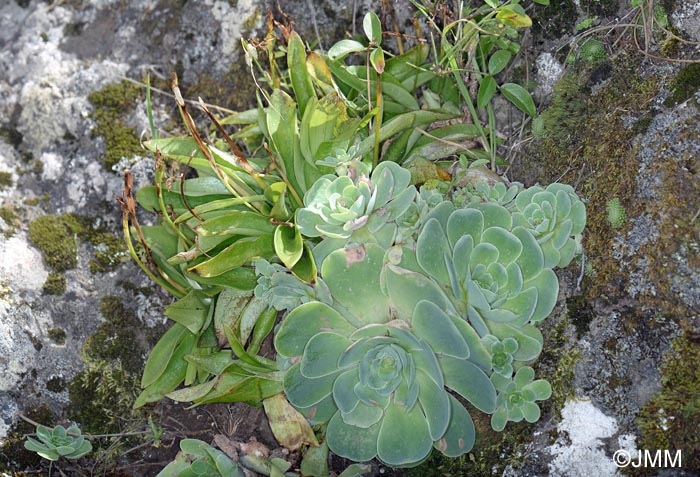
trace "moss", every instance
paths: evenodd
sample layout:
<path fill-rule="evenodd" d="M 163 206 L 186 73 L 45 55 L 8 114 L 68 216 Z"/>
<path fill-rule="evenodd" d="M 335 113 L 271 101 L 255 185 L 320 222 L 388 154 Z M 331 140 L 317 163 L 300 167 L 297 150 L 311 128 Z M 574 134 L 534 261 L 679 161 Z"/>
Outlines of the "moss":
<path fill-rule="evenodd" d="M 132 292 L 141 294 L 145 296 L 150 296 L 153 292 L 153 288 L 148 286 L 140 287 L 136 286 L 132 281 L 126 280 L 121 279 L 116 282 L 118 286 L 122 287 L 124 290 Z"/>
<path fill-rule="evenodd" d="M 121 238 L 110 232 L 96 232 L 89 236 L 90 243 L 95 247 L 94 254 L 94 260 L 90 261 L 89 266 L 92 273 L 103 272 L 112 268 L 125 261 L 129 258 L 128 252 L 124 243 Z"/>
<path fill-rule="evenodd" d="M 70 401 L 68 412 L 70 418 L 82 423 L 86 432 L 99 433 L 121 432 L 129 420 L 139 419 L 143 417 L 142 412 L 131 408 L 140 390 L 140 376 L 143 369 L 145 352 L 151 345 L 143 331 L 140 323 L 134 312 L 125 306 L 120 298 L 115 296 L 104 296 L 100 303 L 100 311 L 106 321 L 99 325 L 95 333 L 87 338 L 83 346 L 82 353 L 86 368 L 78 374 L 68 386 Z"/>
<path fill-rule="evenodd" d="M 683 454 L 683 469 L 687 472 L 700 472 L 700 455 L 697 451 L 700 447 L 700 434 L 696 431 L 700 426 L 700 367 L 696 366 L 700 358 L 700 336 L 686 331 L 672 342 L 672 350 L 665 358 L 661 367 L 662 377 L 662 390 L 640 410 L 637 421 L 642 433 L 639 445 L 641 449 L 668 449 L 681 450 Z"/>
<path fill-rule="evenodd" d="M 43 286 L 43 293 L 49 295 L 61 295 L 65 293 L 66 287 L 66 278 L 62 273 L 51 271 L 48 276 Z"/>
<path fill-rule="evenodd" d="M 5 188 L 10 187 L 13 185 L 12 174 L 11 172 L 1 171 L 0 172 L 0 190 L 4 189 Z"/>
<path fill-rule="evenodd" d="M 77 246 L 74 234 L 67 225 L 61 216 L 47 215 L 36 219 L 29 224 L 29 238 L 41 251 L 47 265 L 57 271 L 63 271 L 74 268 L 77 264 Z"/>
<path fill-rule="evenodd" d="M 74 214 L 66 214 L 59 216 L 47 216 L 37 219 L 31 223 L 29 228 L 30 238 L 44 254 L 45 259 L 48 265 L 58 271 L 63 271 L 75 267 L 77 263 L 76 255 L 77 251 L 76 236 L 85 240 L 93 246 L 94 259 L 89 262 L 90 270 L 94 273 L 106 271 L 129 259 L 128 253 L 125 245 L 120 238 L 113 233 L 109 232 L 93 218 Z"/>
<path fill-rule="evenodd" d="M 36 206 L 42 202 L 48 202 L 49 198 L 50 198 L 48 194 L 43 194 L 43 195 L 25 199 L 24 202 L 25 205 L 34 206 Z"/>
<path fill-rule="evenodd" d="M 700 86 L 700 64 L 696 63 L 693 63 L 681 69 L 673 81 L 671 87 L 671 93 L 664 103 L 665 105 L 670 107 L 676 105 L 685 101 L 693 96 Z"/>
<path fill-rule="evenodd" d="M 260 21 L 262 17 L 262 14 L 260 8 L 256 7 L 252 15 L 246 19 L 243 23 L 244 29 L 249 30 L 253 29 Z"/>
<path fill-rule="evenodd" d="M 66 343 L 67 335 L 64 329 L 59 327 L 55 327 L 49 329 L 47 333 L 50 339 L 55 343 L 59 345 L 63 345 Z"/>
<path fill-rule="evenodd" d="M 3 231 L 4 236 L 8 238 L 14 235 L 16 231 L 16 228 L 20 226 L 20 223 L 16 214 L 13 207 L 9 206 L 0 207 L 0 218 L 5 222 L 6 226 L 4 232 Z"/>
<path fill-rule="evenodd" d="M 139 391 L 139 378 L 128 373 L 118 364 L 99 363 L 90 365 L 76 376 L 68 386 L 70 402 L 67 412 L 71 419 L 81 423 L 85 432 L 97 434 L 122 432 L 125 421 L 140 414 L 132 409 L 133 404 Z"/>
<path fill-rule="evenodd" d="M 46 384 L 46 389 L 54 393 L 60 393 L 66 390 L 66 383 L 65 379 L 61 376 L 54 376 L 48 380 Z"/>
<path fill-rule="evenodd" d="M 42 458 L 38 454 L 29 451 L 24 448 L 24 444 L 25 436 L 34 433 L 36 427 L 22 420 L 18 420 L 16 424 L 9 430 L 7 435 L 0 443 L 0 471 L 7 472 L 19 476 L 25 474 L 14 474 L 12 472 L 28 472 L 32 471 L 36 475 L 48 475 L 48 473 L 41 472 L 40 468 L 46 469 L 48 461 Z M 36 422 L 46 425 L 50 425 L 55 421 L 56 417 L 49 407 L 43 404 L 33 407 L 28 407 L 23 410 L 23 414 Z"/>
<path fill-rule="evenodd" d="M 143 370 L 144 360 L 142 354 L 138 352 L 140 322 L 134 313 L 129 308 L 125 307 L 120 298 L 115 296 L 105 296 L 101 299 L 100 311 L 106 321 L 99 325 L 95 333 L 87 338 L 83 347 L 83 353 L 85 361 L 119 362 L 126 372 L 138 374 Z"/>
<path fill-rule="evenodd" d="M 0 217 L 5 223 L 9 224 L 13 223 L 16 220 L 17 216 L 14 211 L 13 207 L 9 207 L 3 206 L 4 207 L 0 207 Z"/>
<path fill-rule="evenodd" d="M 638 168 L 633 139 L 637 133 L 633 128 L 625 127 L 625 120 L 631 116 L 641 117 L 648 112 L 648 106 L 660 87 L 656 77 L 640 77 L 638 65 L 642 57 L 631 48 L 621 50 L 616 58 L 605 63 L 602 67 L 582 65 L 571 69 L 556 86 L 550 106 L 542 113 L 547 137 L 532 144 L 527 151 L 530 161 L 527 167 L 536 169 L 536 176 L 531 178 L 532 182 L 549 183 L 555 181 L 577 184 L 578 193 L 587 200 L 588 220 L 584 243 L 588 261 L 596 272 L 595 277 L 587 276 L 584 280 L 584 296 L 588 302 L 611 300 L 624 292 L 628 278 L 621 270 L 620 264 L 613 256 L 615 237 L 624 234 L 632 221 L 628 221 L 613 231 L 607 219 L 606 203 L 613 197 L 617 197 L 630 218 L 637 216 L 644 206 L 643 201 L 634 201 Z M 596 94 L 591 93 L 593 83 L 599 85 L 602 75 L 608 80 L 597 88 Z"/>
<path fill-rule="evenodd" d="M 135 107 L 136 101 L 140 95 L 140 89 L 134 84 L 125 80 L 119 83 L 114 83 L 106 86 L 100 90 L 89 94 L 88 99 L 95 108 L 92 116 L 96 123 L 96 127 L 92 132 L 93 137 L 102 136 L 105 140 L 105 152 L 102 158 L 103 165 L 109 170 L 124 157 L 130 157 L 141 153 L 138 133 L 134 128 L 127 126 L 124 120 L 127 113 Z"/>

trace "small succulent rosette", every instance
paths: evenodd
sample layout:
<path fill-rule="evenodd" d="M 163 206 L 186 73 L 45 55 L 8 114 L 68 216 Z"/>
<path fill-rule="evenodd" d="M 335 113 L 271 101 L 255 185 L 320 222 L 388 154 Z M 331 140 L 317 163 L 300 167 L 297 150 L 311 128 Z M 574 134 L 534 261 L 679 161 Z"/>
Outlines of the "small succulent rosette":
<path fill-rule="evenodd" d="M 383 162 L 374 169 L 369 177 L 366 174 L 366 166 L 359 161 L 348 167 L 348 175 L 341 176 L 327 175 L 319 178 L 304 196 L 304 207 L 297 210 L 296 222 L 300 231 L 305 237 L 331 239 L 331 244 L 313 251 L 318 263 L 324 257 L 334 249 L 342 247 L 349 239 L 356 243 L 374 242 L 387 246 L 393 242 L 397 232 L 396 219 L 402 216 L 411 205 L 416 194 L 415 186 L 410 185 L 410 172 L 393 162 Z"/>
<path fill-rule="evenodd" d="M 218 477 L 244 477 L 245 475 L 242 469 L 223 452 L 202 441 L 195 439 L 184 439 L 180 441 L 180 451 L 177 455 L 174 461 L 167 465 L 156 477 L 191 477 L 195 476 Z"/>
<path fill-rule="evenodd" d="M 551 386 L 545 379 L 534 380 L 534 370 L 527 366 L 519 369 L 512 380 L 498 373 L 492 375 L 491 379 L 499 393 L 496 402 L 497 407 L 491 418 L 491 427 L 497 431 L 502 431 L 508 421 L 519 422 L 524 419 L 531 423 L 536 422 L 540 417 L 540 409 L 536 401 L 548 400 L 552 393 Z"/>
<path fill-rule="evenodd" d="M 580 250 L 581 235 L 586 223 L 586 215 L 585 206 L 576 194 L 570 185 L 555 183 L 544 188 L 537 186 L 531 187 L 519 193 L 515 200 L 515 209 L 513 215 L 514 224 L 530 230 L 541 246 L 544 255 L 546 267 L 566 267 Z"/>
<path fill-rule="evenodd" d="M 25 441 L 24 446 L 29 451 L 35 452 L 40 456 L 51 461 L 56 461 L 62 457 L 69 459 L 77 459 L 89 453 L 92 449 L 92 444 L 83 437 L 80 430 L 77 426 L 72 426 L 67 429 L 60 425 L 56 426 L 52 429 L 39 425 L 36 430 L 37 439 L 30 437 Z"/>

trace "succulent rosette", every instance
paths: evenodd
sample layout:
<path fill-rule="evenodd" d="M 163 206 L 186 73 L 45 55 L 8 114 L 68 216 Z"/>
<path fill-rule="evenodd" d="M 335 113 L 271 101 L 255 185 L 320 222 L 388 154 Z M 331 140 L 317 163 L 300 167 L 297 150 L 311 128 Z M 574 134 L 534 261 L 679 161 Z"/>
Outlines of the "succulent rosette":
<path fill-rule="evenodd" d="M 541 246 L 544 256 L 546 267 L 564 267 L 568 265 L 577 253 L 580 245 L 580 235 L 584 229 L 586 221 L 586 213 L 584 204 L 578 197 L 570 185 L 555 183 L 544 188 L 537 186 L 531 187 L 519 193 L 515 200 L 515 209 L 513 215 L 513 221 L 515 225 L 524 227 L 531 231 Z"/>
<path fill-rule="evenodd" d="M 491 186 L 486 182 L 479 182 L 476 184 L 468 184 L 463 187 L 459 188 L 453 192 L 452 201 L 458 207 L 465 207 L 471 205 L 487 202 L 492 202 L 500 205 L 507 206 L 513 201 L 521 188 L 523 184 L 515 183 L 508 186 L 501 182 L 497 182 Z"/>
<path fill-rule="evenodd" d="M 318 179 L 305 195 L 304 200 L 305 207 L 298 209 L 296 215 L 296 222 L 302 234 L 308 237 L 318 237 L 347 240 L 352 236 L 353 240 L 358 243 L 375 242 L 388 246 L 393 240 L 396 233 L 396 225 L 392 223 L 412 205 L 416 192 L 415 187 L 410 185 L 410 172 L 393 162 L 381 162 L 367 178 L 365 165 L 357 161 L 348 167 L 348 175 L 341 176 L 327 175 Z"/>
<path fill-rule="evenodd" d="M 42 457 L 51 461 L 56 461 L 61 457 L 69 459 L 77 459 L 89 453 L 92 449 L 92 444 L 83 437 L 80 430 L 77 426 L 72 426 L 67 429 L 60 425 L 56 426 L 52 429 L 39 425 L 36 431 L 37 440 L 29 436 L 24 444 L 25 448 L 30 451 L 35 452 Z"/>
<path fill-rule="evenodd" d="M 495 389 L 489 377 L 491 359 L 476 333 L 466 321 L 444 310 L 447 302 L 439 298 L 440 290 L 427 286 L 410 286 L 397 271 L 383 283 L 385 251 L 374 243 L 352 249 L 335 251 L 323 262 L 322 273 L 334 299 L 333 306 L 316 301 L 306 303 L 293 310 L 283 322 L 276 336 L 275 347 L 279 354 L 294 364 L 285 372 L 284 385 L 288 400 L 314 424 L 327 423 L 326 441 L 333 453 L 357 461 L 366 461 L 376 457 L 390 466 L 412 466 L 425 459 L 434 447 L 451 457 L 470 451 L 475 438 L 474 424 L 467 410 L 447 389 L 459 394 L 479 410 L 489 413 L 495 409 Z M 411 311 L 400 316 L 393 310 L 396 304 Z"/>
<path fill-rule="evenodd" d="M 541 321 L 550 314 L 556 302 L 559 281 L 553 271 L 545 266 L 544 257 L 540 245 L 528 229 L 518 226 L 514 227 L 510 212 L 500 205 L 489 203 L 458 210 L 449 202 L 444 202 L 433 210 L 417 239 L 415 257 L 402 257 L 407 266 L 425 274 L 437 283 L 449 299 L 458 314 L 468 320 L 481 337 L 491 334 L 501 339 L 511 336 L 520 343 L 515 356 L 518 360 L 534 359 L 541 351 L 541 335 L 530 323 Z"/>
<path fill-rule="evenodd" d="M 525 419 L 528 423 L 536 422 L 540 417 L 541 411 L 535 401 L 550 399 L 551 393 L 551 385 L 545 380 L 534 380 L 534 370 L 530 367 L 522 367 L 517 372 L 512 381 L 495 372 L 491 378 L 499 393 L 497 400 L 497 407 L 491 418 L 492 428 L 497 431 L 502 431 L 508 421 L 519 422 Z"/>

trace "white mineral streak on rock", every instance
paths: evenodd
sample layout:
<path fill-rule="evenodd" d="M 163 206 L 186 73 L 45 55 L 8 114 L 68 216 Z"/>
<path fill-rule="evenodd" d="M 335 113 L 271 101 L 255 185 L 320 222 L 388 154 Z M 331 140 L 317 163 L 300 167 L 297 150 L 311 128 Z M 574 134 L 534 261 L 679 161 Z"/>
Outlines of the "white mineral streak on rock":
<path fill-rule="evenodd" d="M 536 80 L 538 87 L 538 94 L 543 97 L 551 94 L 557 81 L 560 79 L 563 74 L 564 70 L 563 66 L 557 61 L 551 53 L 542 53 L 536 60 L 537 73 L 536 74 Z"/>
<path fill-rule="evenodd" d="M 588 477 L 592 476 L 603 477 L 618 475 L 617 468 L 610 457 L 603 450 L 603 439 L 612 437 L 618 431 L 618 425 L 614 418 L 606 416 L 589 401 L 579 400 L 572 400 L 567 402 L 561 412 L 562 420 L 557 427 L 560 435 L 555 444 L 549 447 L 550 452 L 554 457 L 549 465 L 550 475 L 565 477 Z"/>

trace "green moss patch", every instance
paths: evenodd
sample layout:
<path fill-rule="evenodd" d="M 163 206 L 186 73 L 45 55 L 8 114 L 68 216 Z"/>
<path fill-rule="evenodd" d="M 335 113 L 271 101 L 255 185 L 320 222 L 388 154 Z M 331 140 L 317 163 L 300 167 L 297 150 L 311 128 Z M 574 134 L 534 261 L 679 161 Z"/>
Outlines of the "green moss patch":
<path fill-rule="evenodd" d="M 64 275 L 58 272 L 53 271 L 49 273 L 49 274 L 43 286 L 43 293 L 50 295 L 61 295 L 65 293 L 66 287 L 66 279 Z"/>
<path fill-rule="evenodd" d="M 70 214 L 66 214 L 61 216 L 49 215 L 41 217 L 33 221 L 29 227 L 29 237 L 42 252 L 47 265 L 58 272 L 74 268 L 77 264 L 77 238 L 84 239 L 94 247 L 94 257 L 89 264 L 90 270 L 94 273 L 108 271 L 123 262 L 128 260 L 128 253 L 125 245 L 121 239 L 100 225 L 95 225 L 94 218 Z M 53 285 L 59 285 L 60 278 L 49 276 L 51 290 L 56 289 Z"/>
<path fill-rule="evenodd" d="M 637 132 L 632 128 L 625 127 L 625 120 L 631 116 L 643 117 L 652 99 L 660 89 L 657 78 L 640 76 L 638 65 L 640 57 L 630 49 L 630 53 L 622 51 L 618 57 L 601 65 L 583 65 L 572 69 L 556 85 L 550 105 L 542 114 L 545 138 L 534 142 L 525 153 L 529 163 L 522 166 L 538 172 L 531 182 L 549 183 L 557 180 L 564 183 L 576 184 L 579 194 L 587 199 L 588 216 L 584 244 L 586 260 L 596 272 L 594 279 L 589 276 L 584 280 L 584 299 L 590 302 L 615 298 L 623 293 L 627 278 L 620 270 L 620 264 L 613 256 L 613 246 L 616 235 L 625 233 L 631 221 L 626 222 L 615 230 L 608 221 L 606 205 L 614 197 L 620 197 L 620 204 L 631 218 L 641 213 L 641 201 L 634 201 L 638 166 L 633 140 Z M 598 85 L 596 94 L 592 94 L 594 84 Z M 601 77 L 606 79 L 605 83 L 600 82 Z"/>
<path fill-rule="evenodd" d="M 102 362 L 93 365 L 82 371 L 74 378 L 68 386 L 70 401 L 68 413 L 71 419 L 81 423 L 85 432 L 97 434 L 122 432 L 125 420 L 139 413 L 131 409 L 139 390 L 139 378 L 126 372 L 118 365 L 110 365 Z"/>
<path fill-rule="evenodd" d="M 70 269 L 75 268 L 77 264 L 77 245 L 75 235 L 62 216 L 48 215 L 36 219 L 29 224 L 29 238 L 41 251 L 48 266 L 57 271 L 64 271 Z"/>
<path fill-rule="evenodd" d="M 55 343 L 59 345 L 63 345 L 66 343 L 67 335 L 64 329 L 59 327 L 55 327 L 49 329 L 47 333 L 50 339 Z"/>
<path fill-rule="evenodd" d="M 665 358 L 661 368 L 662 374 L 662 390 L 642 408 L 638 416 L 637 422 L 642 432 L 641 441 L 639 445 L 641 449 L 664 449 L 681 450 L 683 457 L 683 469 L 687 472 L 700 472 L 700 435 L 697 430 L 700 426 L 700 367 L 696 366 L 700 359 L 700 336 L 686 332 L 672 342 L 672 351 Z"/>
<path fill-rule="evenodd" d="M 2 171 L 0 171 L 0 190 L 10 187 L 13 185 L 12 174 L 13 173 Z"/>
<path fill-rule="evenodd" d="M 141 324 L 134 312 L 125 306 L 119 297 L 113 296 L 104 296 L 100 304 L 100 311 L 106 321 L 99 326 L 93 335 L 87 338 L 83 347 L 83 355 L 86 362 L 92 361 L 119 362 L 125 371 L 135 374 L 141 374 L 145 360 L 139 350 L 139 343 L 145 344 L 145 340 L 140 340 L 139 335 Z"/>
<path fill-rule="evenodd" d="M 140 389 L 140 377 L 145 361 L 145 353 L 151 344 L 144 335 L 141 324 L 133 311 L 125 306 L 121 299 L 115 296 L 104 296 L 100 304 L 100 311 L 106 321 L 99 325 L 94 334 L 88 337 L 83 345 L 82 354 L 86 367 L 68 385 L 70 404 L 67 411 L 71 419 L 81 422 L 87 432 L 100 434 L 120 432 L 130 423 L 127 421 L 143 418 L 142 412 L 131 409 Z"/>
<path fill-rule="evenodd" d="M 19 219 L 13 207 L 9 206 L 0 207 L 0 217 L 6 224 L 5 228 L 3 232 L 4 236 L 8 238 L 14 235 L 17 229 L 20 225 Z"/>
<path fill-rule="evenodd" d="M 105 140 L 105 152 L 102 158 L 103 166 L 109 170 L 124 157 L 130 157 L 141 153 L 138 133 L 135 129 L 126 125 L 125 118 L 129 111 L 133 110 L 141 93 L 139 87 L 128 81 L 107 85 L 102 89 L 88 95 L 88 99 L 95 108 L 92 116 L 96 123 L 96 127 L 92 132 L 92 136 L 102 136 Z"/>
<path fill-rule="evenodd" d="M 696 63 L 693 63 L 681 69 L 671 84 L 671 93 L 664 103 L 665 105 L 670 107 L 686 101 L 693 96 L 700 86 L 700 64 Z"/>

